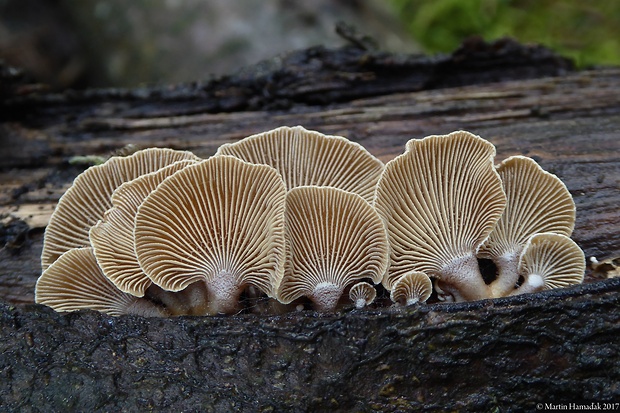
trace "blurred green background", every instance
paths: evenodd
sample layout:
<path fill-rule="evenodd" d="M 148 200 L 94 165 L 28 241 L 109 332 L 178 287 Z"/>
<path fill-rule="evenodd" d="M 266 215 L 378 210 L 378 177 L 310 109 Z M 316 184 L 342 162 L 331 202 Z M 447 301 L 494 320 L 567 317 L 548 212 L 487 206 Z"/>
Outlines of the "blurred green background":
<path fill-rule="evenodd" d="M 411 34 L 428 53 L 453 51 L 466 36 L 479 35 L 488 40 L 510 35 L 524 43 L 540 43 L 548 46 L 565 56 L 573 58 L 579 68 L 594 65 L 620 65 L 620 0 L 401 0 L 390 0 L 402 20 Z"/>
<path fill-rule="evenodd" d="M 243 67 L 288 51 L 319 45 L 334 48 L 347 43 L 334 32 L 335 24 L 340 20 L 357 28 L 359 33 L 374 38 L 381 50 L 404 53 L 448 53 L 456 49 L 468 36 L 478 35 L 489 41 L 506 36 L 512 37 L 523 43 L 540 43 L 572 59 L 581 68 L 597 65 L 620 65 L 620 0 L 285 0 L 0 0 L 0 59 L 11 65 L 24 68 L 32 77 L 57 89 L 177 83 L 205 79 L 213 75 L 230 74 Z"/>

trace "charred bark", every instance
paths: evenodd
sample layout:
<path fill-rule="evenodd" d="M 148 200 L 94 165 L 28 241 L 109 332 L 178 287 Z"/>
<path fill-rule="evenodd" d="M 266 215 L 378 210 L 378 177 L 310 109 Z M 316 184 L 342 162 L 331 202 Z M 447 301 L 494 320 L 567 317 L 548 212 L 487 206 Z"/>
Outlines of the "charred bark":
<path fill-rule="evenodd" d="M 0 365 L 4 379 L 0 385 L 0 401 L 5 411 L 182 411 L 186 412 L 349 411 L 535 411 L 538 403 L 562 404 L 618 401 L 620 397 L 620 356 L 617 345 L 620 328 L 617 311 L 620 303 L 620 278 L 577 288 L 474 303 L 420 306 L 401 310 L 393 308 L 326 315 L 308 312 L 277 316 L 187 317 L 176 319 L 151 319 L 127 316 L 115 318 L 93 312 L 80 312 L 63 315 L 38 306 L 0 307 L 2 335 Z"/>

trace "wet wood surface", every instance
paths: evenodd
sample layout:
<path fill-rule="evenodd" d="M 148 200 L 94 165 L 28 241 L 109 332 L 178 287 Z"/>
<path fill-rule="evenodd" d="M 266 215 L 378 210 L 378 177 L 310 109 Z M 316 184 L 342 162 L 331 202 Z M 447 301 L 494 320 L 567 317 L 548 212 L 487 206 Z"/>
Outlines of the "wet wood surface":
<path fill-rule="evenodd" d="M 298 70 L 294 76 L 276 64 L 215 82 L 156 89 L 91 91 L 41 95 L 33 85 L 10 84 L 0 87 L 0 234 L 0 318 L 3 330 L 0 370 L 10 379 L 0 390 L 1 400 L 15 411 L 41 399 L 57 409 L 88 407 L 94 411 L 114 411 L 123 404 L 156 411 L 200 405 L 207 411 L 304 411 L 302 406 L 336 411 L 479 410 L 521 411 L 552 399 L 598 400 L 620 398 L 620 355 L 617 350 L 619 283 L 588 267 L 586 284 L 566 291 L 475 303 L 437 305 L 400 312 L 390 309 L 325 316 L 307 312 L 274 317 L 246 315 L 225 318 L 149 320 L 132 317 L 115 319 L 88 311 L 64 316 L 32 304 L 40 266 L 43 231 L 60 196 L 87 165 L 81 156 L 107 156 L 129 144 L 142 148 L 156 146 L 190 150 L 203 158 L 212 155 L 219 145 L 283 125 L 299 125 L 328 134 L 342 135 L 361 144 L 385 162 L 403 152 L 406 140 L 463 129 L 482 136 L 497 146 L 497 161 L 516 154 L 531 156 L 545 169 L 563 179 L 578 206 L 574 239 L 587 255 L 602 260 L 620 255 L 620 68 L 573 71 L 561 60 L 555 62 L 532 51 L 503 55 L 472 45 L 442 61 L 347 50 L 344 57 L 321 49 L 289 61 Z M 266 369 L 262 379 L 269 387 L 264 398 L 258 385 L 260 367 Z M 72 355 L 85 342 L 94 343 L 77 361 Z M 99 383 L 91 368 L 106 370 Z M 340 58 L 348 64 L 326 64 Z"/>
<path fill-rule="evenodd" d="M 303 105 L 290 110 L 250 111 L 226 113 L 199 113 L 178 115 L 175 103 L 151 103 L 152 116 L 137 116 L 134 107 L 127 102 L 106 101 L 88 105 L 88 110 L 81 111 L 61 105 L 39 108 L 43 119 L 0 122 L 4 167 L 0 172 L 0 213 L 5 246 L 0 253 L 0 296 L 11 302 L 32 302 L 34 283 L 39 274 L 42 233 L 57 201 L 73 180 L 87 165 L 72 165 L 68 162 L 78 156 L 96 155 L 105 156 L 129 144 L 141 147 L 157 146 L 191 150 L 201 157 L 211 156 L 219 145 L 283 125 L 300 125 L 329 134 L 341 135 L 360 143 L 383 161 L 388 161 L 403 151 L 406 140 L 463 129 L 478 134 L 497 146 L 497 160 L 517 154 L 533 157 L 545 169 L 555 174 L 564 181 L 574 198 L 577 208 L 577 221 L 573 237 L 589 257 L 606 258 L 620 255 L 620 213 L 618 207 L 620 191 L 620 72 L 617 68 L 572 73 L 562 76 L 387 95 L 322 106 Z"/>

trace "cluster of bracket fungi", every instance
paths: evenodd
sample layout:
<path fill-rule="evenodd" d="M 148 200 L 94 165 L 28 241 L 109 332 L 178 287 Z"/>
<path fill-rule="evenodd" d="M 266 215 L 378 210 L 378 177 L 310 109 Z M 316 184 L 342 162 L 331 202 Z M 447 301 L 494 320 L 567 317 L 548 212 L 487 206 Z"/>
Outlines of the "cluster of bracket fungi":
<path fill-rule="evenodd" d="M 409 140 L 405 152 L 385 165 L 360 145 L 338 136 L 328 136 L 296 126 L 280 128 L 221 146 L 214 156 L 203 160 L 186 151 L 151 148 L 124 157 L 116 156 L 83 172 L 62 196 L 46 230 L 42 258 L 43 272 L 36 285 L 36 301 L 62 312 L 90 308 L 113 315 L 130 314 L 157 316 L 228 314 L 243 310 L 245 303 L 264 303 L 268 311 L 283 311 L 310 302 L 315 310 L 332 311 L 346 305 L 362 308 L 374 301 L 379 283 L 397 306 L 426 302 L 432 294 L 440 301 L 465 301 L 508 296 L 582 283 L 585 269 L 584 253 L 570 238 L 575 222 L 575 204 L 564 184 L 527 157 L 513 156 L 494 166 L 495 147 L 487 141 L 466 131 Z M 491 278 L 480 271 L 480 260 L 491 260 L 496 268 Z"/>

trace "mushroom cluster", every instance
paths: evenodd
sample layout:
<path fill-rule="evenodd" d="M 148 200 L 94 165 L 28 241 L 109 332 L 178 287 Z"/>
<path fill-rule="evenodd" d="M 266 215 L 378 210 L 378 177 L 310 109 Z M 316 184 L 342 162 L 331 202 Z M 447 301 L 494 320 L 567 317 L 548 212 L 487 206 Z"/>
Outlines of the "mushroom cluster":
<path fill-rule="evenodd" d="M 412 271 L 425 274 L 432 279 L 439 300 L 464 301 L 501 297 L 582 283 L 585 270 L 584 252 L 569 238 L 575 223 L 575 206 L 567 187 L 555 176 L 545 171 L 530 158 L 519 156 L 511 157 L 494 166 L 495 148 L 490 142 L 468 132 L 460 131 L 444 135 L 408 141 L 405 153 L 388 162 L 377 186 L 374 202 L 376 208 L 386 222 L 391 248 L 389 269 L 382 283 L 390 291 L 400 282 L 413 283 L 408 280 Z M 487 274 L 480 270 L 481 259 L 491 260 L 498 271 Z"/>
<path fill-rule="evenodd" d="M 438 300 L 457 301 L 499 297 L 570 285 L 583 281 L 584 254 L 569 237 L 574 226 L 575 210 L 573 200 L 560 179 L 544 171 L 531 158 L 513 157 L 494 167 L 495 148 L 488 142 L 465 131 L 407 142 L 406 152 L 385 165 L 360 145 L 338 136 L 329 136 L 299 127 L 281 127 L 222 146 L 213 157 L 202 160 L 189 152 L 154 148 L 139 151 L 128 157 L 115 157 L 82 173 L 62 196 L 46 230 L 42 256 L 42 274 L 36 284 L 35 300 L 62 312 L 90 308 L 113 315 L 130 314 L 154 316 L 229 314 L 244 310 L 276 309 L 299 308 L 309 303 L 318 311 L 333 311 L 344 304 L 360 308 L 372 304 L 377 296 L 377 287 L 397 305 L 404 306 L 425 302 L 434 292 Z M 498 272 L 490 277 L 480 271 L 479 260 L 492 260 Z"/>

